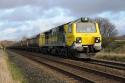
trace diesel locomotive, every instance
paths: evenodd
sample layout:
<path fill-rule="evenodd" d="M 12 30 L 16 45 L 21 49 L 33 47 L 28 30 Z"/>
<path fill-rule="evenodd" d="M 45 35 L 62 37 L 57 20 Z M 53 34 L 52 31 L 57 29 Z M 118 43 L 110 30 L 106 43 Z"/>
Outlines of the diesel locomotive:
<path fill-rule="evenodd" d="M 12 45 L 11 48 L 22 49 L 22 50 L 37 51 L 44 53 L 48 53 L 52 55 L 62 56 L 71 57 L 78 57 L 82 58 L 89 57 L 93 56 L 93 55 L 102 49 L 102 45 L 101 47 L 102 42 L 102 38 L 100 33 L 100 29 L 98 23 L 89 19 L 90 18 L 80 18 L 76 20 L 70 22 L 56 27 L 44 32 L 37 35 L 31 38 L 24 40 L 21 41 L 16 43 L 17 44 Z"/>

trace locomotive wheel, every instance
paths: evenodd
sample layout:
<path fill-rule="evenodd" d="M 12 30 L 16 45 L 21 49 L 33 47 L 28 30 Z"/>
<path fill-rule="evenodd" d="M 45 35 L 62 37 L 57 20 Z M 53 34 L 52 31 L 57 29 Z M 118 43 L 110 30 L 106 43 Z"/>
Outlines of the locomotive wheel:
<path fill-rule="evenodd" d="M 64 49 L 62 48 L 59 50 L 61 51 L 60 54 L 61 57 L 64 57 L 65 53 L 64 55 Z"/>
<path fill-rule="evenodd" d="M 62 50 L 62 55 L 63 57 L 67 57 L 68 53 L 67 55 L 67 50 L 68 49 L 64 48 Z"/>

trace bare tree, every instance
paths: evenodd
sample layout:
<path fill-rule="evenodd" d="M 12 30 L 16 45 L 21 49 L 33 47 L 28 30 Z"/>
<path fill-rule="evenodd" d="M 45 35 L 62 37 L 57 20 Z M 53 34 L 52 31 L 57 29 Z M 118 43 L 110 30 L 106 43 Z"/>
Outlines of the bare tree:
<path fill-rule="evenodd" d="M 109 20 L 105 18 L 98 17 L 94 19 L 96 20 L 94 21 L 98 22 L 102 36 L 103 42 L 103 44 L 101 45 L 105 46 L 111 42 L 113 41 L 113 39 L 117 34 L 117 30 L 114 24 L 112 24 Z"/>
<path fill-rule="evenodd" d="M 28 37 L 24 36 L 23 35 L 22 40 L 26 40 L 27 38 Z"/>

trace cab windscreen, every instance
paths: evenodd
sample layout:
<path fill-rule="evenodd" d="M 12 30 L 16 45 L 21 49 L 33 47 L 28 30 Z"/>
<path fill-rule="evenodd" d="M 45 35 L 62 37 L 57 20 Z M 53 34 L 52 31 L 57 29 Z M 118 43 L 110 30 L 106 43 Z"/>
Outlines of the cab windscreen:
<path fill-rule="evenodd" d="M 96 32 L 96 28 L 94 23 L 77 23 L 76 30 L 76 32 L 81 33 L 92 33 Z"/>

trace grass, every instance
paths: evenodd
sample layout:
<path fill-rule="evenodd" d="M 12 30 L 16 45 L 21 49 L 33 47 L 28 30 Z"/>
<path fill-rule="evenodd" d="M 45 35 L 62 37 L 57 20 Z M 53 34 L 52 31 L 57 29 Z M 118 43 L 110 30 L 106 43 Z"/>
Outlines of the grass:
<path fill-rule="evenodd" d="M 17 65 L 10 60 L 9 59 L 7 55 L 7 53 L 5 53 L 6 55 L 6 59 L 8 67 L 11 73 L 12 77 L 16 82 L 17 83 L 28 83 L 27 79 L 25 79 L 24 73 L 22 71 L 18 66 L 17 68 Z"/>
<path fill-rule="evenodd" d="M 125 62 L 125 55 L 119 54 L 109 53 L 105 54 L 105 52 L 103 55 L 99 54 L 94 57 L 101 59 L 110 60 L 118 61 Z"/>
<path fill-rule="evenodd" d="M 108 45 L 104 48 L 103 49 L 101 52 L 97 53 L 97 55 L 95 57 L 97 58 L 109 60 L 120 61 L 125 62 L 125 41 L 116 41 L 112 42 L 112 43 Z"/>
<path fill-rule="evenodd" d="M 104 52 L 108 52 L 121 53 L 125 53 L 125 41 L 118 41 L 120 42 L 115 41 L 105 47 L 102 51 Z"/>

